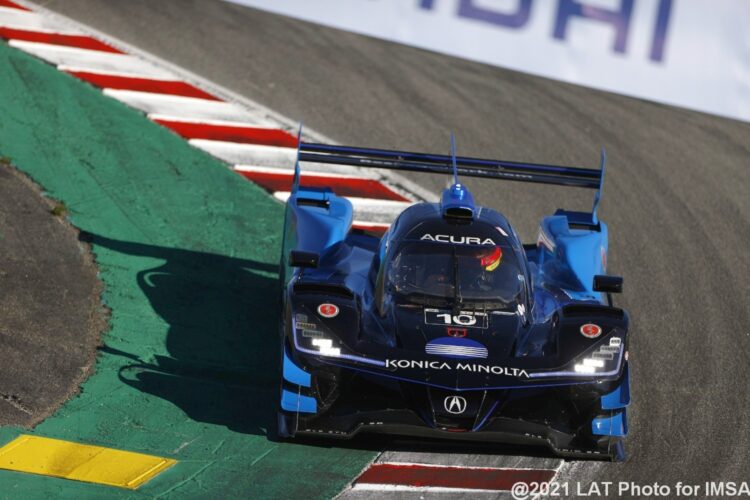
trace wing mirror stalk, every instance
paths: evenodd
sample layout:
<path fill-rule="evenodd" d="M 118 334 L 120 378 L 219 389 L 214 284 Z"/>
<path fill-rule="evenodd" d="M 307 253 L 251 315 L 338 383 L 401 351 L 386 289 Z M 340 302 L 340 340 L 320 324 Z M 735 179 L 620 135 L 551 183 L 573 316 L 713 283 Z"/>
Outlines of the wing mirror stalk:
<path fill-rule="evenodd" d="M 595 275 L 593 279 L 593 290 L 597 292 L 603 292 L 607 294 L 608 305 L 612 307 L 612 293 L 622 293 L 623 282 L 623 278 L 619 276 L 599 275 Z"/>
<path fill-rule="evenodd" d="M 319 261 L 319 254 L 313 252 L 309 252 L 297 250 L 290 251 L 289 260 L 290 267 L 307 268 L 313 269 L 318 267 Z"/>

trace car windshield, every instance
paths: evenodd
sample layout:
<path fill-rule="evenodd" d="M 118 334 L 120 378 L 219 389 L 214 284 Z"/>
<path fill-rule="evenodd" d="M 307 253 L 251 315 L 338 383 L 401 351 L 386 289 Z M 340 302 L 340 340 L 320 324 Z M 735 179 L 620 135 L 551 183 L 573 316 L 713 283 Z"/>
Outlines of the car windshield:
<path fill-rule="evenodd" d="M 514 252 L 510 247 L 501 246 L 457 245 L 420 241 L 406 242 L 397 249 L 387 271 L 386 284 L 388 292 L 398 296 L 398 300 L 433 306 L 456 305 L 477 308 L 516 311 L 524 301 L 524 276 Z"/>

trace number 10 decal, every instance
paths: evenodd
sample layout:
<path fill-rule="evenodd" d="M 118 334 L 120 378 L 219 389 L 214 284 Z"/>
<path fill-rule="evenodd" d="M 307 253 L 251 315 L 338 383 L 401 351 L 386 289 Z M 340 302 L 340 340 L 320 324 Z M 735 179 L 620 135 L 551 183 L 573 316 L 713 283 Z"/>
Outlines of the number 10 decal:
<path fill-rule="evenodd" d="M 456 326 L 480 328 L 487 328 L 487 315 L 483 313 L 467 311 L 462 311 L 455 315 L 450 311 L 434 309 L 425 309 L 425 324 L 448 326 Z"/>
<path fill-rule="evenodd" d="M 437 314 L 437 318 L 442 318 L 445 324 L 448 325 L 455 324 L 465 326 L 473 326 L 476 324 L 477 320 L 474 315 L 461 313 L 455 316 L 451 316 L 451 314 L 446 313 L 442 314 Z"/>

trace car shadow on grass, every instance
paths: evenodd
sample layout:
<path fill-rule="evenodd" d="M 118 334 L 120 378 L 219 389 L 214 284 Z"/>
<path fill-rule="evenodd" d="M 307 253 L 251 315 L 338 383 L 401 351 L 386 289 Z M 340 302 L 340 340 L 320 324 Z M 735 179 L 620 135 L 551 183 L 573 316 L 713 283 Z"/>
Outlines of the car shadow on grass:
<path fill-rule="evenodd" d="M 143 392 L 170 401 L 195 421 L 225 426 L 232 431 L 262 435 L 276 442 L 276 412 L 278 408 L 280 365 L 278 266 L 244 259 L 203 252 L 122 241 L 84 232 L 81 239 L 98 246 L 130 256 L 158 259 L 164 263 L 137 273 L 135 279 L 154 312 L 169 324 L 166 340 L 168 356 L 159 354 L 140 356 L 107 346 L 100 347 L 100 351 L 130 360 L 120 368 L 119 375 L 123 382 Z M 372 435 L 363 435 L 351 440 L 335 440 L 304 437 L 296 439 L 296 443 L 325 448 L 335 447 L 375 451 L 428 451 L 434 453 L 460 453 L 548 457 L 552 454 L 544 447 L 523 447 Z"/>
<path fill-rule="evenodd" d="M 155 259 L 162 262 L 150 268 L 139 271 L 134 278 L 156 314 L 169 325 L 166 339 L 148 338 L 154 352 L 164 352 L 164 341 L 167 354 L 152 354 L 141 346 L 139 355 L 106 346 L 100 347 L 100 351 L 130 360 L 119 369 L 119 377 L 125 383 L 143 392 L 170 401 L 195 421 L 221 425 L 238 432 L 266 435 L 274 432 L 278 391 L 280 348 L 278 319 L 279 303 L 278 266 L 245 259 L 210 253 L 123 241 L 85 232 L 81 238 L 99 247 L 130 256 Z M 113 319 L 117 317 L 118 311 L 113 311 Z M 144 315 L 152 314 L 144 308 Z"/>

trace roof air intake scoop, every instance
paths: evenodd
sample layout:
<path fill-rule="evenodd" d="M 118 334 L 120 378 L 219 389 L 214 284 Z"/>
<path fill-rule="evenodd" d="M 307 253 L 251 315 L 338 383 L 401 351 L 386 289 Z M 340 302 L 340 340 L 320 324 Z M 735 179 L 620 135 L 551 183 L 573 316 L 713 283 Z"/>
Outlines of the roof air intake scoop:
<path fill-rule="evenodd" d="M 444 190 L 442 197 L 441 206 L 443 217 L 450 218 L 473 219 L 475 208 L 473 197 L 466 187 L 459 183 L 455 183 L 449 188 Z"/>

